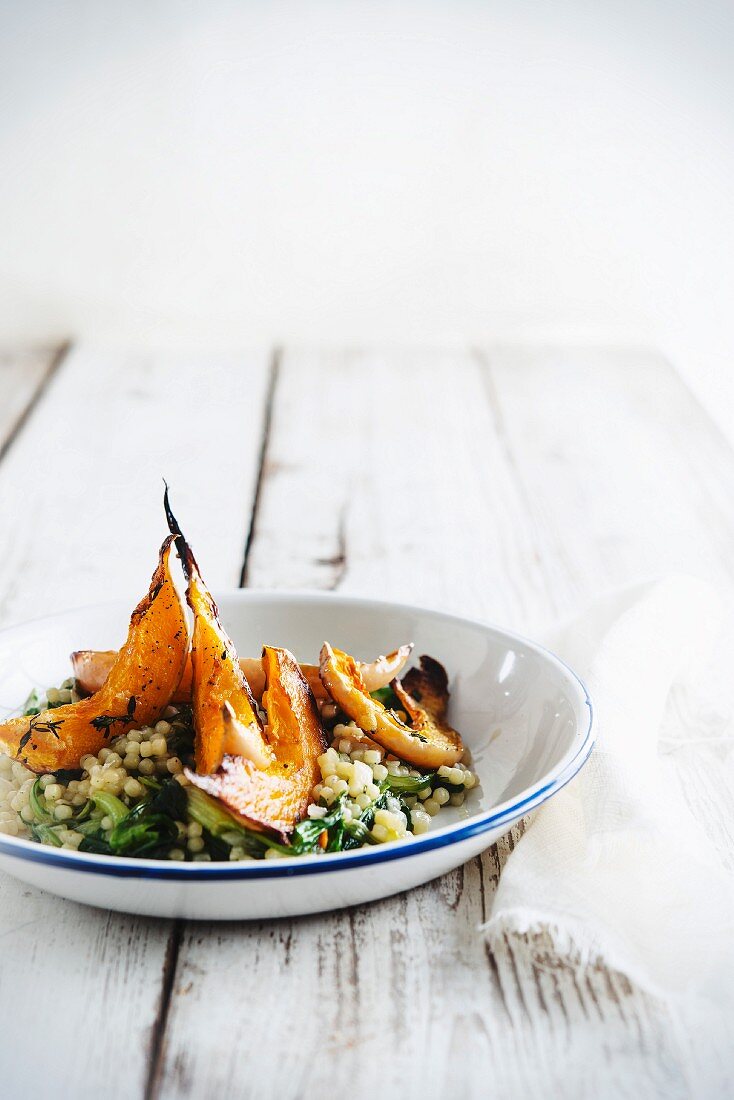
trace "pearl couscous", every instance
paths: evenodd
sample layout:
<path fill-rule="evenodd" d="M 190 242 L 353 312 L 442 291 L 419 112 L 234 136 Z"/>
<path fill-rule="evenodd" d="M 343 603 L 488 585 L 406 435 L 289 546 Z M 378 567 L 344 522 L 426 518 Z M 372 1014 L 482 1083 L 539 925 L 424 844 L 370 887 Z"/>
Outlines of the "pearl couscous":
<path fill-rule="evenodd" d="M 429 772 L 415 769 L 371 741 L 328 700 L 318 704 L 329 747 L 317 760 L 321 779 L 313 788 L 307 811 L 287 844 L 247 827 L 216 800 L 191 784 L 184 771 L 193 764 L 193 731 L 190 706 L 168 707 L 156 725 L 126 731 L 111 739 L 96 755 L 83 755 L 76 770 L 38 775 L 19 762 L 0 754 L 0 832 L 68 850 L 184 861 L 243 860 L 335 851 L 402 840 L 425 833 L 444 807 L 461 807 L 479 783 L 467 760 Z M 79 696 L 75 681 L 67 681 L 59 688 L 49 688 L 44 699 L 37 696 L 29 701 L 26 714 L 76 701 Z"/>

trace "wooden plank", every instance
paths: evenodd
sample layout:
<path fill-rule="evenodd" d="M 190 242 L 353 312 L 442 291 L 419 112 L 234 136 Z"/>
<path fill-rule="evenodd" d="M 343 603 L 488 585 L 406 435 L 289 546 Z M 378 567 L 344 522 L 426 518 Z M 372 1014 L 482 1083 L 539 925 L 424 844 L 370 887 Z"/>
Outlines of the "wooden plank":
<path fill-rule="evenodd" d="M 702 576 L 730 592 L 734 581 L 731 547 L 734 541 L 734 459 L 730 446 L 664 359 L 654 353 L 569 350 L 525 351 L 518 349 L 497 349 L 479 355 L 499 434 L 512 450 L 517 487 L 532 504 L 532 513 L 548 566 L 553 572 L 554 591 L 564 611 L 593 596 L 602 587 L 678 570 Z"/>
<path fill-rule="evenodd" d="M 190 358 L 160 355 L 104 354 L 82 349 L 73 353 L 52 380 L 33 418 L 32 431 L 26 431 L 7 455 L 0 480 L 0 510 L 17 521 L 0 529 L 0 613 L 4 622 L 62 608 L 144 591 L 159 544 L 166 530 L 162 509 L 162 477 L 170 482 L 174 501 L 192 543 L 206 558 L 212 586 L 236 583 L 246 537 L 260 442 L 268 366 L 265 355 Z M 53 539 L 64 542 L 60 555 Z"/>
<path fill-rule="evenodd" d="M 639 392 L 617 400 L 612 438 L 635 441 L 633 462 L 615 467 L 620 485 L 610 494 L 595 432 L 569 433 L 568 416 L 545 414 L 565 363 L 542 354 L 518 369 L 508 359 L 449 354 L 304 354 L 286 356 L 281 368 L 247 572 L 253 586 L 314 586 L 429 603 L 526 627 L 577 604 L 628 569 L 666 563 L 674 523 L 644 526 L 640 551 L 619 507 L 640 483 L 637 466 L 652 405 L 660 419 L 655 442 L 672 454 L 700 443 L 698 424 L 678 416 L 672 398 L 676 379 L 644 357 L 619 366 L 615 355 L 597 359 L 580 385 L 599 388 L 598 411 L 634 373 Z M 516 1097 L 542 1095 L 688 1096 L 689 1062 L 666 1012 L 614 974 L 565 968 L 540 944 L 512 944 L 492 958 L 476 929 L 487 909 L 502 862 L 515 841 L 512 834 L 479 860 L 409 895 L 332 916 L 240 926 L 195 926 L 185 931 L 173 986 L 159 1092 L 162 1097 L 227 1093 L 237 1097 L 307 1097 L 343 1091 L 358 1098 L 379 1091 L 419 1098 L 449 1094 Z M 656 477 L 670 502 L 667 467 L 653 461 L 643 478 L 649 500 Z M 701 485 L 684 479 L 675 508 L 691 509 Z M 593 528 L 578 533 L 597 487 Z M 692 530 L 685 545 L 692 556 L 705 537 Z M 551 408 L 558 414 L 564 402 L 556 395 Z"/>
<path fill-rule="evenodd" d="M 165 528 L 161 509 L 162 475 L 171 480 L 177 510 L 206 566 L 211 585 L 232 586 L 239 576 L 257 472 L 270 362 L 265 354 L 193 357 L 93 352 L 84 348 L 69 355 L 0 465 L 0 514 L 7 518 L 0 531 L 0 612 L 3 622 L 116 595 L 133 601 L 145 590 Z M 147 1050 L 153 1055 L 165 1023 L 165 983 L 175 957 L 176 934 L 169 922 L 140 919 L 95 910 L 59 900 L 2 876 L 0 914 L 0 1032 L 6 1052 L 3 1091 L 9 1097 L 39 1095 L 48 1088 L 49 1073 L 75 1096 L 142 1096 L 148 1075 Z"/>
<path fill-rule="evenodd" d="M 404 353 L 397 359 L 379 355 L 303 353 L 286 359 L 277 396 L 265 484 L 249 566 L 251 585 L 330 588 L 426 603 L 459 612 L 483 614 L 501 622 L 554 611 L 554 596 L 536 552 L 534 521 L 515 486 L 502 440 L 497 436 L 482 374 L 470 357 L 447 353 Z"/>

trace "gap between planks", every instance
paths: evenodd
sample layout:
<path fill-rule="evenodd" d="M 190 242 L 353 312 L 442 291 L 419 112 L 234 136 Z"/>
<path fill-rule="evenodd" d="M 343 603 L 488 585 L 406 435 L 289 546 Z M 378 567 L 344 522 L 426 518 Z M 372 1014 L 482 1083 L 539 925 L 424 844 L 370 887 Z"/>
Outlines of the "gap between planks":
<path fill-rule="evenodd" d="M 151 1029 L 150 1050 L 148 1064 L 148 1071 L 144 1091 L 144 1100 L 152 1100 L 157 1093 L 163 1066 L 163 1052 L 166 1028 L 177 967 L 179 952 L 183 933 L 184 923 L 183 919 L 175 919 L 167 944 L 162 974 L 161 993 L 157 1012 Z"/>
<path fill-rule="evenodd" d="M 187 922 L 178 918 L 174 923 L 168 939 L 162 975 L 160 1000 L 151 1031 L 148 1061 L 148 1070 L 144 1092 L 144 1100 L 155 1100 L 160 1088 L 165 1062 L 164 1056 L 167 1025 L 175 983 L 181 945 Z M 261 424 L 258 466 L 245 543 L 239 586 L 245 588 L 248 582 L 248 563 L 256 532 L 257 518 L 266 471 L 272 422 L 282 355 L 281 349 L 277 346 L 272 353 L 269 366 L 268 381 Z"/>
<path fill-rule="evenodd" d="M 43 397 L 52 379 L 67 357 L 72 347 L 71 340 L 66 340 L 56 347 L 51 349 L 47 365 L 30 397 L 18 414 L 7 433 L 4 439 L 0 440 L 0 461 L 1 463 L 31 417 L 35 409 Z"/>
<path fill-rule="evenodd" d="M 263 484 L 266 478 L 267 461 L 273 415 L 282 357 L 282 349 L 276 347 L 272 352 L 261 434 L 258 468 L 242 565 L 240 576 L 239 587 L 243 588 L 247 587 L 249 562 L 256 531 L 258 513 L 261 500 Z"/>

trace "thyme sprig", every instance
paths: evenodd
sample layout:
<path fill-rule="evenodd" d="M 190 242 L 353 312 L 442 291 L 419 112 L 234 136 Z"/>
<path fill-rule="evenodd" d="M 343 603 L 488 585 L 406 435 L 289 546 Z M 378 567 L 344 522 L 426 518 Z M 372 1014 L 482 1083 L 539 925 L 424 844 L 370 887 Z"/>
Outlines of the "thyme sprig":
<path fill-rule="evenodd" d="M 19 744 L 20 749 L 24 748 L 34 733 L 49 733 L 59 740 L 59 729 L 63 723 L 63 719 L 54 720 L 49 718 L 39 722 L 40 715 L 30 717 L 29 728 L 20 739 Z"/>

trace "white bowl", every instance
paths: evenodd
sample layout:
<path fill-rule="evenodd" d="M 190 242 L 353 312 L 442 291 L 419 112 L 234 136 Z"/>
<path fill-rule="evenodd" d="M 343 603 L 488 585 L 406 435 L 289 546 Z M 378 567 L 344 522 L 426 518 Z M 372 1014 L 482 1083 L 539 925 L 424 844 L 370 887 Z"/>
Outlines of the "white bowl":
<path fill-rule="evenodd" d="M 78 853 L 0 834 L 0 867 L 22 881 L 82 903 L 139 914 L 200 919 L 244 919 L 289 916 L 329 910 L 371 901 L 420 885 L 462 864 L 497 840 L 520 818 L 552 796 L 574 777 L 590 754 L 593 744 L 591 703 L 582 681 L 558 658 L 540 646 L 511 633 L 483 623 L 411 606 L 326 594 L 236 590 L 218 596 L 221 616 L 241 655 L 257 655 L 264 643 L 287 646 L 303 661 L 315 661 L 324 638 L 366 660 L 408 641 L 416 642 L 415 654 L 430 653 L 446 666 L 452 691 L 450 719 L 466 741 L 482 785 L 468 794 L 464 807 L 443 809 L 428 833 L 414 839 L 342 853 L 241 863 L 179 863 Z M 0 632 L 0 716 L 17 709 L 32 688 L 57 684 L 69 675 L 69 652 L 82 648 L 108 649 L 123 642 L 130 607 L 119 603 L 74 610 Z"/>

